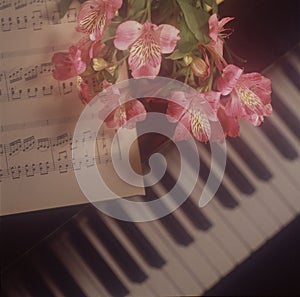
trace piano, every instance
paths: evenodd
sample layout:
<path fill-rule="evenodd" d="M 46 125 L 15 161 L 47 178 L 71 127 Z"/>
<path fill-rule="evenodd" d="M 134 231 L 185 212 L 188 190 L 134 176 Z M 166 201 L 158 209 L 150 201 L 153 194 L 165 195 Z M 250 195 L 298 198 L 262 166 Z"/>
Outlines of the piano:
<path fill-rule="evenodd" d="M 300 148 L 299 144 L 300 132 L 300 43 L 262 72 L 272 80 L 274 114 L 257 129 L 243 122 L 241 137 L 228 140 L 228 158 L 225 176 L 215 197 L 204 209 L 197 206 L 199 195 L 208 176 L 210 156 L 206 145 L 199 144 L 201 163 L 198 182 L 194 191 L 179 209 L 163 218 L 152 222 L 136 223 L 119 221 L 104 215 L 91 205 L 76 206 L 65 211 L 57 210 L 55 223 L 40 235 L 40 239 L 30 246 L 13 262 L 3 259 L 5 264 L 2 268 L 2 284 L 3 296 L 12 297 L 71 297 L 180 296 L 194 296 L 222 294 L 218 287 L 222 281 L 240 267 L 261 248 L 269 244 L 270 240 L 297 218 L 300 212 L 299 182 L 300 162 Z M 146 197 L 134 197 L 138 201 L 155 199 L 173 186 L 180 166 L 176 149 L 169 145 L 166 150 L 162 150 L 168 162 L 167 172 L 159 183 L 148 189 Z M 19 216 L 16 220 L 17 224 L 10 228 L 10 238 L 14 237 L 13 229 L 20 229 L 23 218 Z M 14 240 L 22 245 L 22 231 L 15 230 L 18 237 Z M 193 165 L 189 163 L 191 175 L 193 171 Z M 41 222 L 44 212 L 39 212 Z"/>

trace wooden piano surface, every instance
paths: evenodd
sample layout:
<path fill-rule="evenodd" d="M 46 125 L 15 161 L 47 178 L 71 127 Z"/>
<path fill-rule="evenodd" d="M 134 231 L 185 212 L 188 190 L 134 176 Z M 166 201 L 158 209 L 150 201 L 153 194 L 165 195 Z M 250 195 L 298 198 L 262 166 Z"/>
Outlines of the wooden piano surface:
<path fill-rule="evenodd" d="M 300 291 L 298 279 L 300 265 L 297 250 L 300 246 L 299 238 L 291 238 L 300 226 L 299 171 L 300 154 L 299 147 L 299 117 L 300 103 L 299 99 L 300 55 L 298 46 L 265 71 L 273 80 L 273 102 L 275 114 L 258 129 L 244 125 L 241 138 L 229 140 L 229 155 L 226 176 L 214 200 L 208 207 L 201 209 L 196 207 L 197 192 L 176 212 L 158 221 L 145 224 L 123 223 L 103 216 L 90 206 L 81 206 L 4 218 L 2 227 L 11 226 L 1 231 L 10 246 L 4 247 L 2 279 L 4 293 L 8 296 L 42 297 L 47 296 L 129 296 L 204 295 L 295 294 Z M 173 183 L 172 175 L 178 169 L 175 162 L 160 185 L 148 191 L 148 197 L 152 197 Z M 199 188 L 207 176 L 206 149 L 200 145 L 204 157 L 198 185 Z M 285 257 L 271 246 L 284 246 L 286 239 L 289 250 L 280 249 L 280 253 L 289 252 Z M 281 269 L 271 281 L 265 273 L 270 273 L 271 269 Z M 38 231 L 22 232 L 22 225 Z M 298 271 L 289 275 L 287 264 Z M 292 220 L 291 231 L 284 231 Z M 284 273 L 295 279 L 284 280 Z M 168 156 L 172 161 L 175 154 L 171 151 Z M 260 259 L 260 264 L 256 266 L 254 259 Z M 286 284 L 293 284 L 289 291 Z M 279 265 L 280 261 L 288 261 Z"/>

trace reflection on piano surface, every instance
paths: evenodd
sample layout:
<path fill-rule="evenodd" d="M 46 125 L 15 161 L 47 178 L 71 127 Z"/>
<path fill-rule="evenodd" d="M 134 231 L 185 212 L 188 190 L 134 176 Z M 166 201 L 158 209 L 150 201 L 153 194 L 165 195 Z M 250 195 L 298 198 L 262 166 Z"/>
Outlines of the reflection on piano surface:
<path fill-rule="evenodd" d="M 209 172 L 209 151 L 205 145 L 199 144 L 201 163 L 198 183 L 190 198 L 175 212 L 159 220 L 147 223 L 135 223 L 118 221 L 103 215 L 91 206 L 83 207 L 79 213 L 35 248 L 18 264 L 8 269 L 3 280 L 5 296 L 47 297 L 122 296 L 142 296 L 199 295 L 203 294 L 291 221 L 300 213 L 299 184 L 298 176 L 300 168 L 299 148 L 300 106 L 299 98 L 300 88 L 300 45 L 267 69 L 264 74 L 272 79 L 274 115 L 258 129 L 243 124 L 241 138 L 228 140 L 228 159 L 225 177 L 215 197 L 209 205 L 201 209 L 197 207 L 197 200 Z M 176 160 L 177 151 L 169 146 L 166 156 L 168 163 L 168 171 L 159 183 L 148 189 L 146 197 L 136 197 L 140 201 L 154 199 L 162 193 L 172 187 L 180 166 Z M 32 146 L 28 138 L 28 149 Z M 189 164 L 192 172 L 194 164 Z M 0 153 L 4 150 L 1 145 Z"/>

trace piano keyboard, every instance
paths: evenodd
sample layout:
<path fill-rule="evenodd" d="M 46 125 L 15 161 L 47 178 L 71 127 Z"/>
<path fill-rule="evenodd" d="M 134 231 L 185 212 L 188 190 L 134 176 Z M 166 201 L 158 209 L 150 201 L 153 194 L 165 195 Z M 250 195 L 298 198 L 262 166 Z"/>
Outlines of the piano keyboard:
<path fill-rule="evenodd" d="M 88 206 L 24 257 L 23 261 L 5 275 L 3 279 L 4 295 L 11 297 L 21 296 L 28 297 L 47 297 L 144 296 L 198 296 L 203 294 L 295 218 L 300 211 L 299 184 L 300 160 L 299 154 L 300 122 L 300 44 L 267 69 L 263 74 L 272 79 L 274 114 L 257 129 L 243 122 L 240 138 L 228 139 L 228 159 L 226 173 L 220 187 L 213 200 L 204 208 L 197 207 L 199 197 L 209 173 L 210 155 L 206 145 L 199 144 L 201 163 L 198 182 L 191 196 L 178 210 L 159 220 L 146 223 L 122 222 L 103 215 L 92 206 Z M 172 187 L 176 180 L 180 167 L 176 149 L 169 146 L 166 155 L 168 162 L 168 170 L 162 180 L 151 188 L 147 188 L 147 197 L 136 197 L 140 201 L 154 199 Z M 186 158 L 192 175 L 193 165 Z"/>

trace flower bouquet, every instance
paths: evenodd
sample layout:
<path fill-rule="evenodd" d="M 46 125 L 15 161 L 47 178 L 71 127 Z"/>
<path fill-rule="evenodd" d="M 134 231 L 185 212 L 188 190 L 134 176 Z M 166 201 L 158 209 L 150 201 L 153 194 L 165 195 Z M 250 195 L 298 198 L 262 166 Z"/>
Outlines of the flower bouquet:
<path fill-rule="evenodd" d="M 126 125 L 128 121 L 135 116 L 135 122 L 144 120 L 148 112 L 155 110 L 165 113 L 173 124 L 180 123 L 174 130 L 174 140 L 183 140 L 192 136 L 200 142 L 208 142 L 211 137 L 211 123 L 217 121 L 221 123 L 225 136 L 235 137 L 239 135 L 240 120 L 246 120 L 258 127 L 265 117 L 272 114 L 271 99 L 271 81 L 258 73 L 246 73 L 233 62 L 231 53 L 225 43 L 232 31 L 229 27 L 232 17 L 218 18 L 218 4 L 213 0 L 89 0 L 82 1 L 77 18 L 76 29 L 81 36 L 80 40 L 66 52 L 55 53 L 52 59 L 55 68 L 53 75 L 56 80 L 64 80 L 77 76 L 77 84 L 80 100 L 87 105 L 96 95 L 108 87 L 116 83 L 124 66 L 128 76 L 135 79 L 147 77 L 153 78 L 159 76 L 167 77 L 181 82 L 198 91 L 199 97 L 187 96 L 184 92 L 176 91 L 172 94 L 172 102 L 156 98 L 136 98 L 124 104 L 120 101 L 115 103 L 115 108 L 105 120 L 108 127 L 134 127 L 135 125 Z M 203 102 L 208 103 L 212 110 L 211 114 L 204 114 L 202 108 Z M 62 15 L 71 1 L 62 1 L 60 5 Z M 182 125 L 191 133 L 182 133 Z"/>

